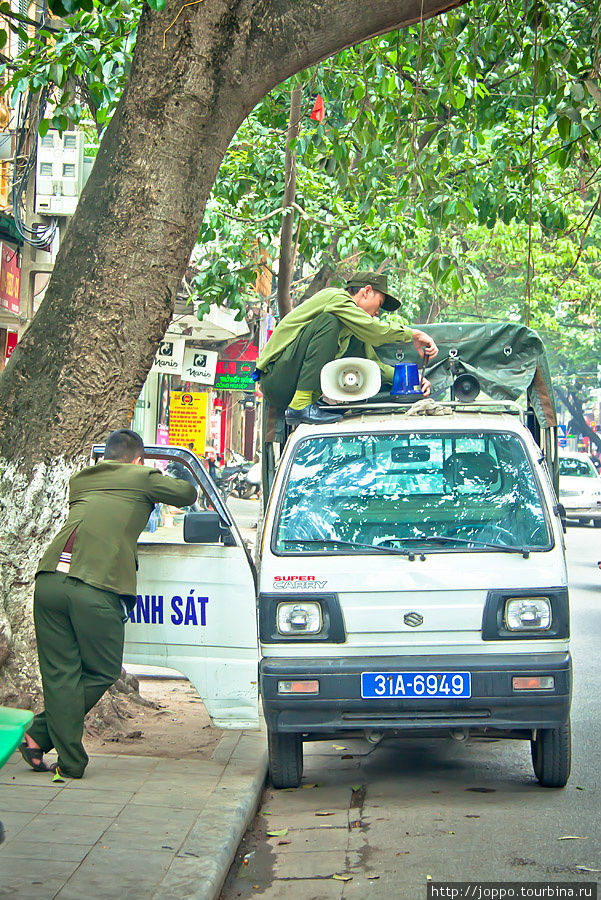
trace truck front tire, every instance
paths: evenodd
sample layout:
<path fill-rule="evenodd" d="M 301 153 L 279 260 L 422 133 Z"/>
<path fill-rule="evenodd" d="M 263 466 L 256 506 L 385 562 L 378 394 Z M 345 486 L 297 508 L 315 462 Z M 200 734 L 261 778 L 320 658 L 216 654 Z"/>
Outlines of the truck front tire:
<path fill-rule="evenodd" d="M 303 771 L 303 744 L 301 735 L 296 733 L 291 734 L 268 731 L 268 754 L 270 775 L 272 783 L 275 788 L 282 788 L 299 787 Z"/>
<path fill-rule="evenodd" d="M 531 741 L 531 748 L 532 762 L 535 775 L 541 786 L 556 788 L 561 788 L 565 786 L 569 778 L 571 767 L 571 733 L 570 720 L 558 728 L 546 729 L 538 729 L 536 738 Z"/>

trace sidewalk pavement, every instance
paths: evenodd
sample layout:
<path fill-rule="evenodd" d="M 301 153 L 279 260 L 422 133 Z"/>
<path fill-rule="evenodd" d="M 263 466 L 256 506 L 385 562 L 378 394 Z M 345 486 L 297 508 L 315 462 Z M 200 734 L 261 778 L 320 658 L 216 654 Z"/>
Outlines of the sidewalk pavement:
<path fill-rule="evenodd" d="M 120 755 L 94 755 L 83 779 L 53 785 L 50 773 L 35 773 L 28 769 L 17 752 L 0 772 L 0 817 L 6 829 L 6 841 L 0 848 L 0 900 L 201 900 L 216 900 L 238 846 L 257 809 L 267 770 L 265 736 L 259 732 L 226 732 L 210 760 L 180 760 Z"/>

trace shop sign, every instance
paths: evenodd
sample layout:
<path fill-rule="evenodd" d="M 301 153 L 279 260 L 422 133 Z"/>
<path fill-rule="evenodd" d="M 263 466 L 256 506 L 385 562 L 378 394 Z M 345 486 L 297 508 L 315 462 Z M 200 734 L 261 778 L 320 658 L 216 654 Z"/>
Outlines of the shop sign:
<path fill-rule="evenodd" d="M 207 424 L 208 393 L 172 391 L 170 396 L 169 417 L 169 445 L 178 446 L 193 450 L 199 456 L 204 456 L 206 440 Z"/>
<path fill-rule="evenodd" d="M 181 375 L 182 373 L 184 352 L 185 348 L 185 340 L 179 337 L 174 338 L 170 337 L 166 337 L 161 341 L 150 372 L 155 372 Z"/>
<path fill-rule="evenodd" d="M 261 319 L 259 335 L 259 350 L 262 351 L 273 333 L 276 326 L 276 321 L 274 315 L 270 313 L 264 313 Z"/>
<path fill-rule="evenodd" d="M 213 386 L 215 379 L 218 356 L 216 351 L 201 350 L 190 347 L 186 347 L 183 360 L 183 368 L 181 378 L 182 381 L 193 382 L 202 384 L 206 386 Z"/>
<path fill-rule="evenodd" d="M 215 386 L 215 390 L 248 391 L 255 391 L 255 383 L 251 377 L 255 367 L 254 362 L 236 361 L 228 361 L 220 360 L 217 364 Z"/>
<path fill-rule="evenodd" d="M 5 354 L 6 359 L 8 360 L 17 344 L 18 340 L 18 336 L 17 332 L 7 331 Z"/>
<path fill-rule="evenodd" d="M 1 242 L 0 247 L 0 308 L 5 309 L 14 314 L 18 314 L 20 309 L 20 284 L 21 270 L 18 264 L 18 254 L 16 250 L 12 250 L 7 244 Z"/>

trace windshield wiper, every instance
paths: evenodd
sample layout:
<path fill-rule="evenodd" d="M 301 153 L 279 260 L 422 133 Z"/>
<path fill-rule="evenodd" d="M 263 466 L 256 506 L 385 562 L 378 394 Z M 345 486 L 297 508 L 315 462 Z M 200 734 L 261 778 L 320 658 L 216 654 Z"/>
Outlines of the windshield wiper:
<path fill-rule="evenodd" d="M 496 544 L 480 540 L 476 538 L 470 539 L 448 536 L 425 536 L 420 538 L 409 538 L 406 540 L 413 540 L 428 543 L 432 543 L 436 542 L 443 543 L 450 543 L 473 546 L 494 550 L 499 552 L 514 553 L 520 553 L 524 558 L 528 558 L 530 554 L 530 550 L 525 547 L 513 547 L 503 544 Z"/>
<path fill-rule="evenodd" d="M 316 544 L 333 545 L 356 548 L 365 549 L 391 555 L 400 555 L 407 556 L 412 562 L 416 557 L 416 555 L 423 556 L 420 552 L 409 549 L 398 548 L 387 546 L 383 544 L 375 545 L 364 543 L 357 543 L 343 540 L 322 538 L 324 539 L 287 539 L 286 543 L 308 544 L 312 545 Z"/>

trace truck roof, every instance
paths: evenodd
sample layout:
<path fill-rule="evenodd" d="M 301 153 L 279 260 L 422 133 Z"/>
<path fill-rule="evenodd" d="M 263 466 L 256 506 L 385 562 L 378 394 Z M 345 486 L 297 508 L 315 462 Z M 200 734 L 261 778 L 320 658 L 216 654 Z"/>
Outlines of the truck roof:
<path fill-rule="evenodd" d="M 439 409 L 443 410 L 443 414 L 427 415 L 423 414 L 407 415 L 407 407 L 392 411 L 387 407 L 381 409 L 373 408 L 346 414 L 344 418 L 338 422 L 328 425 L 299 425 L 290 439 L 296 441 L 310 436 L 371 431 L 422 431 L 426 432 L 451 430 L 455 431 L 508 431 L 522 434 L 529 433 L 522 423 L 520 412 L 518 408 L 495 411 L 480 405 L 472 404 L 468 408 L 464 405 L 458 408 L 450 404 L 435 404 Z M 498 408 L 499 404 L 492 405 Z"/>

